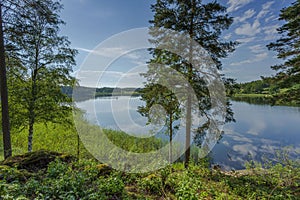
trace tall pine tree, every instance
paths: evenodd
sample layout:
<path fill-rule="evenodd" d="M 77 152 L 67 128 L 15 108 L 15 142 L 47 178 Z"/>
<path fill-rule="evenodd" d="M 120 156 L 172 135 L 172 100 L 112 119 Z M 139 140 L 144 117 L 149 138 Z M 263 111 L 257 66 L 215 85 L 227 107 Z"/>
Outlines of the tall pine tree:
<path fill-rule="evenodd" d="M 226 14 L 226 8 L 218 3 L 215 2 L 203 4 L 201 0 L 158 0 L 151 8 L 154 13 L 154 19 L 150 21 L 152 27 L 169 29 L 189 36 L 194 41 L 204 48 L 215 63 L 217 68 L 221 70 L 221 65 L 220 58 L 225 58 L 229 52 L 233 52 L 234 48 L 237 43 L 230 41 L 225 41 L 220 38 L 223 30 L 228 29 L 234 20 Z M 155 65 L 151 65 L 151 63 L 157 63 L 169 66 L 183 75 L 196 93 L 198 101 L 197 105 L 202 115 L 206 115 L 209 111 L 212 105 L 211 106 L 209 91 L 207 87 L 203 76 L 190 62 L 195 53 L 193 49 L 193 44 L 184 48 L 183 51 L 188 51 L 191 58 L 187 61 L 179 56 L 164 50 L 158 49 L 151 49 L 152 58 L 150 63 L 148 72 L 144 74 L 148 81 L 152 82 L 157 79 Z M 192 96 L 191 92 L 187 92 L 185 108 L 186 124 L 186 141 L 185 166 L 187 167 L 190 160 L 190 146 L 192 134 L 192 113 L 195 108 L 193 104 Z M 153 37 L 152 43 L 157 45 L 160 35 L 159 31 L 149 32 Z M 233 120 L 231 113 L 230 111 L 226 118 L 228 120 Z M 203 126 L 208 127 L 209 123 Z M 199 131 L 204 132 L 200 128 Z"/>

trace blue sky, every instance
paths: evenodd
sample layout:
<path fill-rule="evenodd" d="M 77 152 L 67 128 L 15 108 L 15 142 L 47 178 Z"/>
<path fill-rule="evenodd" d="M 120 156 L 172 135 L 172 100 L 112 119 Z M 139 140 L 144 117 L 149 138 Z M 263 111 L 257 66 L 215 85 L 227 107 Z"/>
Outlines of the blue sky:
<path fill-rule="evenodd" d="M 227 58 L 222 60 L 223 64 L 223 72 L 229 77 L 237 79 L 238 82 L 242 82 L 256 80 L 263 76 L 269 76 L 275 72 L 269 67 L 281 61 L 276 58 L 276 53 L 267 50 L 266 45 L 279 37 L 276 30 L 281 24 L 277 19 L 281 9 L 290 5 L 294 1 L 290 0 L 219 0 L 220 3 L 228 7 L 227 12 L 236 19 L 229 30 L 224 32 L 223 38 L 241 42 L 234 53 Z M 77 67 L 73 70 L 78 71 L 81 66 L 87 58 L 88 54 L 94 51 L 95 47 L 112 36 L 121 32 L 136 28 L 149 27 L 148 21 L 153 18 L 153 14 L 150 9 L 150 5 L 154 3 L 154 0 L 90 0 L 62 0 L 64 7 L 61 15 L 67 24 L 62 29 L 62 34 L 67 35 L 72 43 L 72 47 L 79 49 L 79 54 L 77 57 Z M 128 70 L 128 58 L 133 60 L 137 58 L 143 61 L 147 61 L 147 56 L 137 57 L 138 54 L 140 56 L 147 51 L 141 51 L 133 53 L 128 57 L 116 60 L 106 74 L 106 77 L 102 79 L 98 86 L 114 86 L 112 79 L 112 75 L 116 79 L 120 78 L 124 72 L 133 71 L 136 69 Z M 127 87 L 132 85 L 124 83 Z M 116 46 L 113 50 L 117 51 Z M 127 71 L 122 68 L 126 67 Z M 85 85 L 92 86 L 87 83 Z M 208 3 L 208 0 L 203 1 Z"/>

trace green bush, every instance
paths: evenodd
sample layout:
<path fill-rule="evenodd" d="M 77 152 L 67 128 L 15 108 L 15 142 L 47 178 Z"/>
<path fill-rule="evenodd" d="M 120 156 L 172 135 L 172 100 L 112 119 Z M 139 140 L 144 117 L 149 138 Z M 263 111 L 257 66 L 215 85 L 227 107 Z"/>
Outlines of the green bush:
<path fill-rule="evenodd" d="M 100 177 L 98 181 L 97 180 L 98 188 L 98 192 L 99 192 L 107 198 L 117 198 L 124 197 L 125 195 L 125 186 L 122 180 L 119 176 L 110 176 L 107 178 Z"/>
<path fill-rule="evenodd" d="M 138 185 L 141 191 L 146 193 L 149 194 L 153 194 L 162 195 L 163 191 L 162 178 L 155 174 L 151 174 L 146 177 L 141 179 L 138 181 Z"/>

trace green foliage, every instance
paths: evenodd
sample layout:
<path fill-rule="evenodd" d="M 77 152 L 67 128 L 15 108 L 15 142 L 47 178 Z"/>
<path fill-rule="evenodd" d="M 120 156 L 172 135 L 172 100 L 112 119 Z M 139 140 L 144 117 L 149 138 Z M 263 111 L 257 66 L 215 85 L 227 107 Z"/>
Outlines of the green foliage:
<path fill-rule="evenodd" d="M 245 83 L 236 84 L 236 88 L 240 89 L 237 91 L 236 92 L 240 94 L 262 94 L 263 92 L 267 92 L 271 84 L 272 84 L 271 79 L 265 80 L 261 79 L 263 80 L 258 80 Z"/>
<path fill-rule="evenodd" d="M 106 178 L 101 177 L 103 178 L 98 179 L 98 189 L 104 197 L 108 198 L 113 198 L 120 197 L 124 196 L 125 190 L 124 191 L 124 186 L 125 186 L 122 180 L 119 176 L 115 176 L 113 175 Z"/>
<path fill-rule="evenodd" d="M 146 177 L 141 179 L 138 181 L 138 185 L 141 191 L 147 193 L 147 194 L 151 194 L 162 195 L 163 189 L 162 181 L 161 177 L 160 177 L 155 174 L 150 174 L 150 175 Z"/>
<path fill-rule="evenodd" d="M 263 163 L 251 162 L 246 163 L 247 169 L 251 170 L 252 173 L 256 175 L 257 179 L 259 179 L 263 182 L 267 184 L 276 186 L 274 189 L 285 187 L 296 188 L 300 186 L 300 160 L 293 160 L 289 159 L 289 150 L 290 149 L 286 148 L 280 151 L 276 151 L 275 156 L 272 160 L 267 160 Z"/>
<path fill-rule="evenodd" d="M 0 198 L 5 199 L 196 199 L 228 199 L 232 200 L 241 199 L 298 199 L 300 192 L 299 188 L 300 182 L 300 165 L 299 161 L 292 161 L 287 158 L 285 152 L 277 154 L 282 163 L 273 164 L 270 162 L 262 163 L 249 163 L 250 168 L 246 170 L 234 172 L 227 172 L 217 171 L 207 168 L 207 164 L 205 160 L 197 164 L 190 164 L 189 168 L 185 169 L 183 163 L 176 163 L 165 168 L 154 172 L 143 174 L 129 174 L 112 170 L 108 173 L 102 174 L 103 165 L 91 160 L 83 160 L 70 163 L 65 163 L 58 159 L 49 164 L 47 169 L 26 176 L 21 174 L 27 174 L 26 170 L 21 171 L 12 167 L 4 166 L 0 166 Z"/>
<path fill-rule="evenodd" d="M 47 122 L 70 124 L 67 117 L 72 107 L 72 99 L 62 92 L 62 86 L 73 86 L 75 80 L 70 74 L 75 63 L 75 57 L 77 50 L 70 48 L 70 43 L 67 37 L 59 35 L 60 30 L 60 26 L 64 24 L 59 15 L 62 9 L 62 4 L 58 1 L 47 0 L 43 1 L 18 1 L 18 6 L 7 10 L 9 17 L 7 19 L 5 36 L 6 41 L 8 72 L 8 77 L 10 100 L 10 108 L 12 127 L 18 130 L 24 128 L 28 129 L 28 151 L 32 151 L 32 141 L 35 123 L 49 123 Z"/>
<path fill-rule="evenodd" d="M 272 66 L 272 69 L 277 71 L 275 78 L 278 86 L 282 89 L 286 89 L 287 91 L 279 94 L 275 97 L 280 103 L 284 102 L 288 102 L 292 101 L 295 105 L 300 105 L 300 94 L 299 90 L 294 90 L 292 86 L 300 84 L 300 53 L 299 49 L 300 35 L 299 36 L 300 22 L 299 14 L 300 6 L 300 1 L 297 0 L 288 7 L 282 9 L 280 15 L 279 19 L 285 22 L 277 31 L 282 36 L 275 42 L 270 43 L 267 47 L 271 50 L 278 52 L 277 57 L 285 62 L 278 65 Z"/>
<path fill-rule="evenodd" d="M 241 101 L 245 101 L 251 103 L 261 104 L 282 105 L 299 106 L 300 104 L 299 95 L 300 83 L 297 83 L 297 81 L 284 81 L 277 78 L 279 77 L 262 77 L 262 79 L 245 83 L 236 84 L 231 89 L 234 94 L 231 98 L 235 100 Z"/>
<path fill-rule="evenodd" d="M 97 165 L 95 162 L 87 161 L 83 163 L 77 163 L 67 164 L 57 160 L 51 163 L 50 163 L 46 172 L 42 174 L 37 174 L 36 176 L 29 179 L 22 185 L 22 183 L 15 180 L 13 185 L 9 185 L 5 182 L 1 182 L 0 188 L 2 192 L 1 197 L 5 199 L 13 199 L 22 197 L 26 197 L 26 199 L 103 199 L 120 198 L 125 197 L 124 184 L 122 180 L 118 175 L 114 174 L 108 177 L 99 176 Z"/>
<path fill-rule="evenodd" d="M 104 132 L 109 139 L 111 141 L 116 145 L 121 148 L 127 151 L 139 153 L 144 153 L 154 151 L 162 147 L 165 142 L 164 142 L 160 139 L 154 137 L 144 138 L 140 138 L 128 135 L 127 133 L 118 131 L 110 130 L 104 130 Z"/>
<path fill-rule="evenodd" d="M 286 79 L 293 79 L 297 77 L 299 78 L 300 67 L 299 62 L 300 57 L 299 48 L 299 44 L 300 38 L 299 34 L 300 22 L 299 15 L 298 15 L 300 8 L 300 1 L 296 0 L 292 5 L 281 10 L 279 19 L 286 23 L 280 27 L 277 31 L 282 36 L 277 41 L 268 45 L 268 48 L 271 50 L 277 51 L 278 53 L 277 57 L 286 61 L 282 64 L 271 67 L 275 70 L 279 71 L 277 76 Z"/>

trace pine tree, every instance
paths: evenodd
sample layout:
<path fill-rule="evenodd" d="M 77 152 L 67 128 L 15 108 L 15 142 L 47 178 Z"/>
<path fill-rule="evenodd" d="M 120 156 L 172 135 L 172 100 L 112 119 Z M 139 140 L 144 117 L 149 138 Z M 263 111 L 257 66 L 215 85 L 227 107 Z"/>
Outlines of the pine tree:
<path fill-rule="evenodd" d="M 169 137 L 169 162 L 172 163 L 173 161 L 173 142 L 174 130 L 177 128 L 174 125 L 175 121 L 180 118 L 180 105 L 174 93 L 167 88 L 158 84 L 149 83 L 140 91 L 142 95 L 142 99 L 147 104 L 144 106 L 140 106 L 138 110 L 143 116 L 148 117 L 148 121 L 153 124 L 167 126 L 166 133 Z M 158 105 L 162 107 L 154 107 Z M 165 114 L 165 116 L 161 115 Z M 165 111 L 165 113 L 162 112 Z"/>
<path fill-rule="evenodd" d="M 281 96 L 276 97 L 279 98 L 284 98 L 286 102 L 294 100 L 299 102 L 300 96 L 299 88 L 292 88 L 295 84 L 300 84 L 300 15 L 299 17 L 300 9 L 300 1 L 298 0 L 290 6 L 286 8 L 282 9 L 280 14 L 279 19 L 285 22 L 281 27 L 277 29 L 278 33 L 282 36 L 276 42 L 270 43 L 267 47 L 271 50 L 278 52 L 277 57 L 285 61 L 281 64 L 275 65 L 270 68 L 277 71 L 276 77 L 278 84 L 281 88 L 289 88 L 287 92 Z"/>
<path fill-rule="evenodd" d="M 221 65 L 220 58 L 223 58 L 227 56 L 229 52 L 233 52 L 234 48 L 237 43 L 229 41 L 229 42 L 224 41 L 220 38 L 223 30 L 228 29 L 234 20 L 226 14 L 226 8 L 215 1 L 204 5 L 201 0 L 158 0 L 151 8 L 154 13 L 154 19 L 150 21 L 153 27 L 169 29 L 189 36 L 194 41 L 204 48 L 209 54 L 212 59 L 216 64 L 217 69 L 221 69 Z M 193 49 L 193 44 L 184 48 L 184 50 L 188 51 L 190 56 L 189 61 L 185 60 L 178 55 L 159 49 L 151 49 L 152 58 L 150 63 L 148 72 L 144 75 L 148 81 L 153 82 L 157 79 L 155 66 L 151 66 L 151 63 L 158 63 L 168 66 L 182 74 L 196 93 L 198 101 L 197 105 L 202 115 L 206 115 L 210 111 L 211 105 L 209 91 L 201 74 L 198 70 L 194 68 L 190 61 L 192 60 L 195 52 Z M 185 166 L 188 165 L 190 158 L 190 149 L 192 122 L 192 111 L 195 107 L 193 103 L 191 92 L 187 92 L 185 109 L 186 121 L 186 141 Z M 160 34 L 159 31 L 150 32 L 153 38 L 151 42 L 155 44 L 159 43 Z M 228 115 L 226 119 L 231 120 L 233 117 Z"/>

